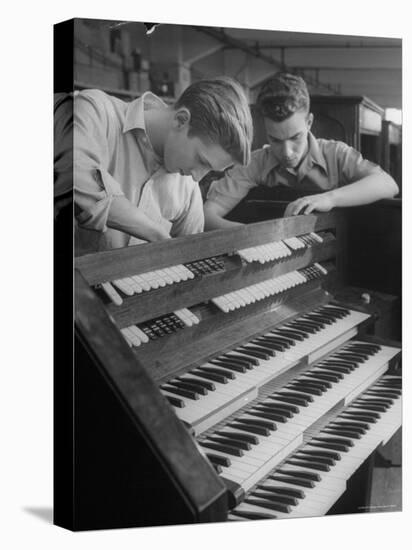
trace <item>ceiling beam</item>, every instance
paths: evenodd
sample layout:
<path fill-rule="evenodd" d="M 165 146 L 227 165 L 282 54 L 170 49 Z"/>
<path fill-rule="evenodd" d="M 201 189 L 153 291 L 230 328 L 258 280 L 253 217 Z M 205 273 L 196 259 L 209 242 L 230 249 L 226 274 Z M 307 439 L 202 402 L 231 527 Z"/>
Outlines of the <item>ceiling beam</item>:
<path fill-rule="evenodd" d="M 219 29 L 208 27 L 195 26 L 193 27 L 196 31 L 205 33 L 219 40 L 227 46 L 241 50 L 254 57 L 261 59 L 274 67 L 279 71 L 293 71 L 293 67 L 288 67 L 278 60 L 268 55 L 261 52 L 258 44 L 252 46 L 241 40 L 229 36 L 223 29 Z M 323 89 L 329 93 L 338 94 L 338 90 L 334 87 L 328 84 L 305 76 L 305 79 L 308 85 L 314 85 L 319 89 Z"/>

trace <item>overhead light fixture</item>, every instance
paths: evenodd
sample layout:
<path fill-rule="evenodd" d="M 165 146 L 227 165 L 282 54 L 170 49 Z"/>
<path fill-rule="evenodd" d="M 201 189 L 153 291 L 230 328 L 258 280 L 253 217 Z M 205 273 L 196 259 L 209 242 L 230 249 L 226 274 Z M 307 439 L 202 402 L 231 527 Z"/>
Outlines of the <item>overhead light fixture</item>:
<path fill-rule="evenodd" d="M 149 35 L 153 33 L 155 29 L 159 24 L 157 23 L 149 23 L 145 22 L 144 24 L 146 28 L 146 35 Z"/>

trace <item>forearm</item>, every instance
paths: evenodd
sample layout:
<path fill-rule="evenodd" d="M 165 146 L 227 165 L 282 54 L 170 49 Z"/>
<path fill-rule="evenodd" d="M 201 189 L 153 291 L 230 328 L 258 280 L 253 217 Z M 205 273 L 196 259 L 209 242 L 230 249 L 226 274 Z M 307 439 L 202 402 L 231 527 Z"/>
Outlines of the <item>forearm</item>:
<path fill-rule="evenodd" d="M 157 241 L 170 238 L 170 235 L 162 228 L 156 224 L 144 213 L 131 203 L 129 200 L 122 196 L 114 196 L 109 211 L 107 221 L 107 226 L 124 232 L 132 236 L 149 241 Z"/>
<path fill-rule="evenodd" d="M 205 231 L 208 231 L 216 229 L 224 229 L 242 225 L 241 223 L 227 220 L 222 216 L 227 215 L 221 211 L 217 212 L 215 208 L 206 202 L 204 206 L 205 227 Z"/>
<path fill-rule="evenodd" d="M 342 187 L 327 192 L 333 204 L 333 207 L 348 207 L 367 204 L 383 199 L 393 197 L 399 192 L 398 187 L 394 180 L 386 173 L 384 172 L 369 175 L 360 180 Z"/>

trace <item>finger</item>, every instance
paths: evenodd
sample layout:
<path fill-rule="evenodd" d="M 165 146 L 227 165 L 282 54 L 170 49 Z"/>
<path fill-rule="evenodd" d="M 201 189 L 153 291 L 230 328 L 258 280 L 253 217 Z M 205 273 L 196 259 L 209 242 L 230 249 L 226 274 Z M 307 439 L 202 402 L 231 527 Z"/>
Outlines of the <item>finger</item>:
<path fill-rule="evenodd" d="M 307 205 L 303 213 L 306 215 L 310 214 L 315 208 L 315 204 L 313 203 L 311 203 Z"/>
<path fill-rule="evenodd" d="M 296 201 L 295 201 L 291 203 L 290 203 L 287 207 L 285 211 L 284 216 L 285 217 L 293 216 L 294 215 L 293 213 L 296 206 Z"/>

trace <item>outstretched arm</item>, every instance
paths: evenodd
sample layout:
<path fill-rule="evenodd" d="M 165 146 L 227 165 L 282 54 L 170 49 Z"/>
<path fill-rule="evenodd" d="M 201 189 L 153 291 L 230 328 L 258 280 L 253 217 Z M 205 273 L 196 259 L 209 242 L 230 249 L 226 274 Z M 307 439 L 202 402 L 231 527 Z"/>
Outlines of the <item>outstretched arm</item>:
<path fill-rule="evenodd" d="M 216 203 L 212 201 L 207 200 L 204 205 L 205 226 L 205 230 L 207 231 L 215 229 L 223 229 L 232 227 L 242 225 L 241 223 L 227 220 L 223 217 L 228 213 L 228 209 L 222 205 Z"/>
<path fill-rule="evenodd" d="M 302 214 L 309 214 L 314 211 L 323 212 L 327 212 L 336 207 L 348 207 L 368 204 L 386 198 L 393 198 L 398 192 L 398 187 L 394 180 L 387 174 L 381 170 L 345 186 L 322 193 L 308 196 L 300 198 L 289 204 L 284 213 L 284 217 Z"/>

